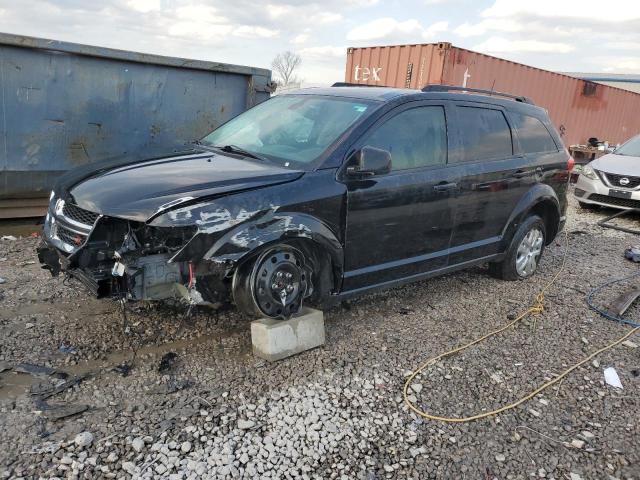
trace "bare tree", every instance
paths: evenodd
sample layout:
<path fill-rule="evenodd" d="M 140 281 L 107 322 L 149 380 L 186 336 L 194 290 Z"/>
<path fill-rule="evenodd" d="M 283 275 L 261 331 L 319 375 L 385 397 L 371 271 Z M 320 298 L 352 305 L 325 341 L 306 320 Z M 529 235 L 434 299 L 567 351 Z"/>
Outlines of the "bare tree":
<path fill-rule="evenodd" d="M 295 72 L 301 64 L 302 60 L 300 56 L 294 52 L 290 51 L 286 51 L 277 55 L 272 62 L 272 68 L 276 75 L 276 80 L 280 87 L 289 85 L 291 84 L 300 83 L 300 80 L 295 76 Z"/>

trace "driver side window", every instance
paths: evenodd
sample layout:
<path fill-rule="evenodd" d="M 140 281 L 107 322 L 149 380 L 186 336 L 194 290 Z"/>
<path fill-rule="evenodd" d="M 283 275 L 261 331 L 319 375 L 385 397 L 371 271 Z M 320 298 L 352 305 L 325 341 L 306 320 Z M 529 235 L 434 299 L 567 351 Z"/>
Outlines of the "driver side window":
<path fill-rule="evenodd" d="M 365 138 L 363 145 L 370 146 L 386 150 L 391 153 L 393 171 L 413 169 L 427 166 L 444 165 L 447 161 L 447 134 L 444 108 L 440 106 L 424 106 L 409 109 L 401 112 L 389 119 L 379 126 Z"/>

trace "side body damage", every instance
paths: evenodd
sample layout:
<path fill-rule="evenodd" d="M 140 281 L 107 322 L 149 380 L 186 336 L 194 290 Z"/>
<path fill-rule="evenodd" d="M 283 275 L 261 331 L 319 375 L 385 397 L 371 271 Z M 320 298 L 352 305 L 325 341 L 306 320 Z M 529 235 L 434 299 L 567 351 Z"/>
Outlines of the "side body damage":
<path fill-rule="evenodd" d="M 40 260 L 55 276 L 62 270 L 81 281 L 99 297 L 124 297 L 134 300 L 159 300 L 180 297 L 193 304 L 213 304 L 226 301 L 230 298 L 233 275 L 238 267 L 272 244 L 286 242 L 303 249 L 310 259 L 315 262 L 314 271 L 323 271 L 316 277 L 320 285 L 309 285 L 308 296 L 340 284 L 343 268 L 343 238 L 341 221 L 345 204 L 345 187 L 335 181 L 334 171 L 322 170 L 293 176 L 295 183 L 286 177 L 267 185 L 257 181 L 239 191 L 197 200 L 188 195 L 164 203 L 156 209 L 150 208 L 147 198 L 139 202 L 149 209 L 145 212 L 127 212 L 132 219 L 89 213 L 76 204 L 82 204 L 81 192 L 75 199 L 73 187 L 66 197 L 53 202 L 45 222 L 45 242 L 38 250 Z M 140 217 L 150 214 L 144 222 Z"/>

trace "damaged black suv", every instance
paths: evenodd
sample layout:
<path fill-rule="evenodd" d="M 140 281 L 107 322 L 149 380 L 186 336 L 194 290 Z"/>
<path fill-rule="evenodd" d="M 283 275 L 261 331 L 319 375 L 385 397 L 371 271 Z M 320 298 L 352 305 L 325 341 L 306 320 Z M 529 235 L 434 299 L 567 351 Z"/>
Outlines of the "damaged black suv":
<path fill-rule="evenodd" d="M 508 281 L 532 276 L 544 249 L 562 228 L 565 218 L 567 185 L 572 161 L 544 110 L 522 97 L 430 85 L 421 91 L 342 85 L 324 89 L 309 89 L 279 95 L 239 115 L 181 152 L 137 162 L 119 160 L 86 166 L 63 175 L 52 192 L 44 229 L 44 240 L 38 251 L 40 262 L 56 276 L 61 270 L 83 282 L 95 295 L 140 300 L 184 299 L 191 304 L 216 304 L 230 299 L 247 314 L 285 319 L 299 310 L 304 302 L 324 304 L 367 292 L 487 262 L 491 273 Z"/>

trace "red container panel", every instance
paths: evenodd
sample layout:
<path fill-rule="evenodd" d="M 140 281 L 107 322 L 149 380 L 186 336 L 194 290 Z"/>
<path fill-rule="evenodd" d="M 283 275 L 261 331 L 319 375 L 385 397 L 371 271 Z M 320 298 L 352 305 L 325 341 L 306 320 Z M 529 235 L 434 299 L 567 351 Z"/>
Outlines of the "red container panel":
<path fill-rule="evenodd" d="M 640 131 L 640 94 L 605 85 L 594 83 L 452 46 L 447 43 L 353 48 L 348 48 L 345 78 L 346 82 L 419 89 L 428 84 L 441 84 L 493 90 L 529 97 L 538 105 L 548 110 L 552 120 L 559 130 L 566 145 L 584 143 L 592 136 L 615 144 L 623 142 Z"/>

